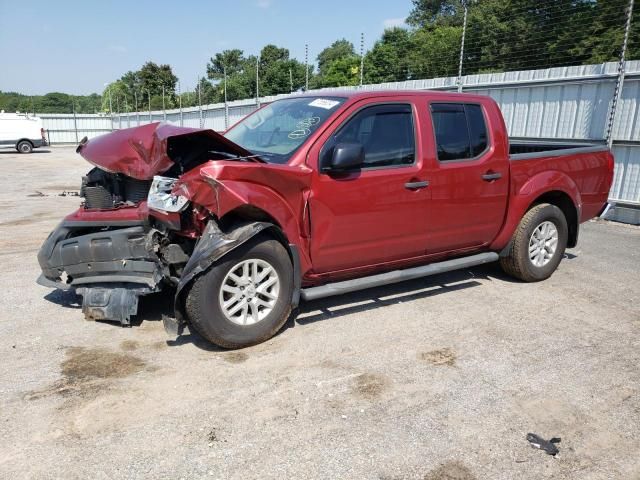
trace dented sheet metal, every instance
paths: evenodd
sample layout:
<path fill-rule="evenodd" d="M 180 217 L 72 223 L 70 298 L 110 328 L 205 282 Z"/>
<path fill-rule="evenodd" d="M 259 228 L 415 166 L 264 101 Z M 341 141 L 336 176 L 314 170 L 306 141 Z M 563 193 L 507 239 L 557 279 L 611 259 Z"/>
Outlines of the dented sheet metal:
<path fill-rule="evenodd" d="M 206 147 L 211 150 L 220 150 L 233 155 L 241 156 L 250 155 L 249 152 L 212 130 L 199 129 L 180 127 L 164 123 L 157 122 L 137 127 L 119 130 L 82 142 L 76 151 L 89 162 L 107 171 L 114 173 L 120 173 L 139 180 L 151 180 L 155 174 L 161 173 L 171 168 L 175 161 L 180 161 L 179 155 L 172 156 L 168 148 L 168 139 L 178 137 L 191 135 L 200 137 L 204 135 L 208 140 Z"/>
<path fill-rule="evenodd" d="M 188 172 L 180 177 L 173 190 L 174 194 L 185 196 L 194 204 L 202 206 L 219 219 L 239 208 L 247 207 L 262 210 L 275 220 L 275 224 L 283 231 L 288 241 L 299 246 L 301 253 L 301 262 L 304 270 L 310 266 L 310 260 L 307 255 L 308 237 L 305 217 L 311 181 L 311 170 L 306 166 L 294 166 L 231 161 L 212 161 Z"/>
<path fill-rule="evenodd" d="M 219 227 L 215 221 L 210 221 L 203 232 L 201 237 L 187 263 L 184 269 L 177 288 L 176 299 L 182 290 L 193 278 L 206 270 L 217 260 L 238 246 L 242 244 L 262 231 L 275 226 L 267 222 L 251 222 L 240 225 L 228 232 L 223 232 Z"/>

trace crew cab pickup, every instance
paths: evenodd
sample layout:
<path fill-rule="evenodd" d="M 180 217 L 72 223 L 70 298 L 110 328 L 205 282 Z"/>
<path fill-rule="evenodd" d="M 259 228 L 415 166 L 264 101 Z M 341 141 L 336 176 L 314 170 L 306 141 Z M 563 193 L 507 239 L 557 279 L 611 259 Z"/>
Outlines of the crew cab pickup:
<path fill-rule="evenodd" d="M 265 105 L 221 135 L 211 130 L 182 128 L 158 122 L 82 141 L 76 151 L 95 166 L 83 179 L 81 193 L 85 201 L 52 232 L 37 255 L 43 272 L 38 283 L 54 288 L 72 289 L 83 296 L 83 310 L 88 318 L 114 320 L 126 325 L 137 311 L 139 296 L 162 291 L 175 298 L 175 314 L 165 317 L 166 330 L 179 334 L 185 325 L 221 347 L 237 348 L 259 343 L 276 334 L 299 302 L 496 261 L 509 274 L 525 282 L 545 280 L 557 269 L 566 248 L 576 247 L 580 224 L 599 214 L 606 202 L 613 175 L 613 156 L 605 145 L 550 144 L 540 141 L 510 142 L 499 107 L 490 97 L 423 91 L 296 95 Z"/>

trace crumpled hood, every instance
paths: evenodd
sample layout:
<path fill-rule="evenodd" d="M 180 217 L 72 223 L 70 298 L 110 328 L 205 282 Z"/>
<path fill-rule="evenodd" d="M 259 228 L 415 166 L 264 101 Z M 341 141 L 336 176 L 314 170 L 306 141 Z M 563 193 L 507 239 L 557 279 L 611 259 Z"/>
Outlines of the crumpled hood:
<path fill-rule="evenodd" d="M 89 162 L 109 172 L 120 173 L 139 180 L 148 180 L 172 167 L 176 163 L 184 162 L 186 157 L 193 164 L 193 150 L 198 149 L 204 154 L 209 150 L 221 151 L 238 156 L 251 155 L 248 151 L 212 130 L 181 127 L 157 122 L 132 128 L 117 130 L 81 143 L 76 151 Z M 170 148 L 170 139 L 175 139 L 179 147 Z M 179 148 L 192 155 L 182 155 Z M 196 165 L 189 164 L 190 169 Z"/>

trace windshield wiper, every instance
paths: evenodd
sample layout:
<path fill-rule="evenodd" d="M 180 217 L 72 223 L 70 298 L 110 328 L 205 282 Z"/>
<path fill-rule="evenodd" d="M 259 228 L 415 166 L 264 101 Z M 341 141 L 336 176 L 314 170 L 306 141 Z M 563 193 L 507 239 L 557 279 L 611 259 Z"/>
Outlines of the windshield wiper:
<path fill-rule="evenodd" d="M 213 154 L 220 155 L 230 160 L 257 160 L 263 163 L 267 163 L 260 157 L 266 155 L 258 155 L 256 154 L 244 156 L 237 156 L 228 152 L 212 150 L 209 150 L 208 153 Z"/>

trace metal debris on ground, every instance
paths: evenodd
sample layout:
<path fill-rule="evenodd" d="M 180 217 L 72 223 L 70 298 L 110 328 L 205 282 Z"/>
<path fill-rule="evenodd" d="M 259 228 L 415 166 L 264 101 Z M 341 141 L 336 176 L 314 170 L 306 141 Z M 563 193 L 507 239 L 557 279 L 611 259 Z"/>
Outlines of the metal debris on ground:
<path fill-rule="evenodd" d="M 533 448 L 544 450 L 548 454 L 554 456 L 558 454 L 559 450 L 555 444 L 561 442 L 561 438 L 557 437 L 554 437 L 547 441 L 541 437 L 536 434 L 528 433 L 526 438 Z"/>

